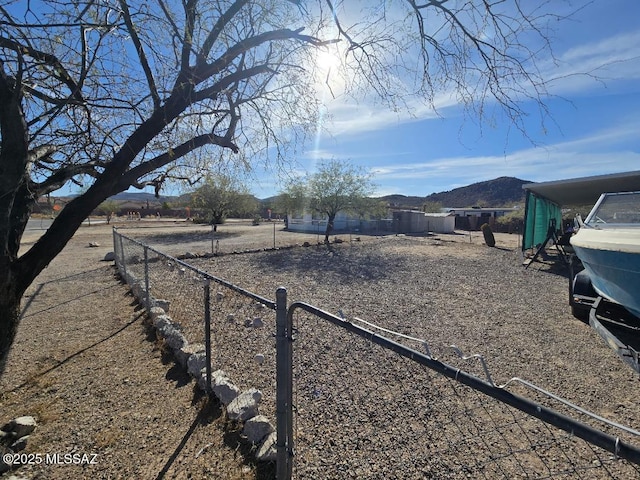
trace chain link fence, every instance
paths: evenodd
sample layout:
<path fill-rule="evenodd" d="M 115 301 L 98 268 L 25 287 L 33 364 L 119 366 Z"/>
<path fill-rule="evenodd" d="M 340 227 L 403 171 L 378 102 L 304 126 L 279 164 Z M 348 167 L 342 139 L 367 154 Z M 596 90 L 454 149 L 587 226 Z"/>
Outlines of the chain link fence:
<path fill-rule="evenodd" d="M 640 433 L 620 425 L 609 423 L 522 380 L 514 379 L 505 386 L 495 386 L 481 356 L 466 357 L 455 346 L 434 350 L 421 340 L 401 336 L 402 344 L 358 326 L 359 318 L 346 321 L 305 304 L 292 304 L 289 310 L 294 334 L 292 393 L 294 412 L 291 443 L 295 449 L 291 469 L 294 478 L 342 479 L 497 478 L 640 478 L 640 451 L 636 446 Z M 363 321 L 365 328 L 373 325 Z"/>
<path fill-rule="evenodd" d="M 262 392 L 261 413 L 277 421 L 277 474 L 279 479 L 300 478 L 342 479 L 347 478 L 393 479 L 434 478 L 640 478 L 640 451 L 636 446 L 640 433 L 625 426 L 608 422 L 517 378 L 501 386 L 495 385 L 481 357 L 468 358 L 454 347 L 435 349 L 423 341 L 382 330 L 383 336 L 374 324 L 358 319 L 345 320 L 309 305 L 298 303 L 287 304 L 279 289 L 273 302 L 114 231 L 114 246 L 117 268 L 129 284 L 139 284 L 154 302 L 162 301 L 189 341 L 207 345 L 208 373 L 222 368 L 241 389 L 256 388 Z M 255 279 L 261 284 L 269 279 Z"/>
<path fill-rule="evenodd" d="M 148 294 L 146 308 L 161 306 L 191 345 L 193 351 L 206 350 L 208 375 L 220 369 L 241 389 L 258 388 L 263 394 L 262 409 L 266 415 L 275 416 L 275 345 L 273 334 L 275 327 L 275 302 L 252 293 L 198 269 L 174 257 L 166 255 L 151 247 L 114 231 L 114 251 L 119 272 L 129 285 L 136 285 Z"/>

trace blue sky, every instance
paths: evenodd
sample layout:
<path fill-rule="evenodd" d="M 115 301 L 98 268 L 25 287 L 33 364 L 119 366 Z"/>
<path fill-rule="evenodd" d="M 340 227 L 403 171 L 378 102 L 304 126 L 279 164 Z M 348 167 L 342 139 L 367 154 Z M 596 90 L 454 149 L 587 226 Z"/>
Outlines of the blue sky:
<path fill-rule="evenodd" d="M 527 123 L 527 138 L 502 118 L 480 128 L 474 118 L 465 118 L 457 105 L 446 105 L 439 110 L 439 117 L 424 109 L 412 117 L 402 113 L 393 113 L 339 97 L 327 103 L 327 111 L 334 121 L 323 121 L 323 129 L 297 159 L 302 171 L 312 171 L 319 160 L 329 158 L 344 159 L 371 170 L 378 188 L 377 195 L 398 194 L 423 196 L 503 176 L 511 176 L 537 182 L 629 171 L 640 170 L 640 3 L 636 0 L 597 0 L 577 13 L 571 20 L 561 23 L 554 34 L 553 45 L 558 64 L 547 65 L 549 78 L 563 77 L 549 85 L 550 93 L 561 97 L 546 100 L 551 117 L 543 130 L 538 117 Z M 250 189 L 259 199 L 276 194 L 282 188 L 275 177 L 258 174 Z M 573 73 L 594 70 L 603 81 Z M 522 104 L 525 110 L 535 111 L 535 104 Z"/>
<path fill-rule="evenodd" d="M 416 108 L 412 115 L 404 111 L 394 112 L 362 99 L 356 100 L 341 96 L 332 99 L 327 89 L 319 93 L 327 99 L 326 110 L 315 134 L 292 162 L 297 173 L 313 172 L 321 159 L 341 159 L 371 170 L 377 188 L 376 195 L 398 194 L 423 196 L 503 176 L 510 176 L 534 182 L 548 181 L 629 171 L 640 170 L 640 0 L 553 0 L 548 3 L 561 9 L 578 8 L 578 12 L 570 19 L 559 23 L 551 41 L 557 62 L 545 62 L 540 66 L 550 79 L 559 78 L 548 85 L 551 97 L 545 100 L 551 116 L 543 129 L 533 103 L 523 103 L 521 108 L 533 114 L 526 124 L 526 136 L 512 126 L 508 120 L 498 117 L 479 126 L 476 118 L 464 116 L 460 106 L 449 100 L 439 102 L 438 115 L 426 108 Z M 260 199 L 280 193 L 284 186 L 276 173 L 256 170 L 248 184 L 251 192 Z M 77 187 L 68 185 L 60 193 L 77 193 Z M 600 78 L 574 74 L 590 71 Z M 179 190 L 167 189 L 165 194 L 177 194 Z"/>

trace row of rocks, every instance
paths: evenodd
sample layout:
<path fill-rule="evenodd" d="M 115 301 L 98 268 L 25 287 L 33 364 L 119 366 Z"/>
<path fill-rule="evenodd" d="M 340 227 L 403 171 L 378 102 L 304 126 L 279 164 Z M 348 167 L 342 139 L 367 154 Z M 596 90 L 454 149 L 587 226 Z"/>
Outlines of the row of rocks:
<path fill-rule="evenodd" d="M 170 349 L 175 359 L 197 382 L 199 387 L 208 394 L 213 395 L 224 405 L 229 419 L 243 424 L 243 436 L 257 447 L 255 456 L 258 461 L 276 461 L 276 430 L 267 417 L 260 415 L 258 406 L 262 398 L 260 390 L 253 388 L 243 391 L 231 381 L 223 370 L 212 371 L 210 381 L 207 381 L 206 354 L 205 346 L 201 344 L 191 344 L 185 336 L 179 323 L 173 321 L 168 314 L 170 306 L 168 301 L 147 296 L 144 284 L 122 268 L 120 272 L 129 286 L 134 297 L 142 304 L 149 304 L 151 321 L 158 335 Z"/>

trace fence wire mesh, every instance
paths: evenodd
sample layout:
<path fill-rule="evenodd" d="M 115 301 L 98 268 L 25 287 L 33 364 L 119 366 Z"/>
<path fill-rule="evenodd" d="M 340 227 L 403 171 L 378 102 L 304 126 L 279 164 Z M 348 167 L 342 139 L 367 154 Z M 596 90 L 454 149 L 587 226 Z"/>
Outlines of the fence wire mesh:
<path fill-rule="evenodd" d="M 260 404 L 260 412 L 270 418 L 275 420 L 275 391 L 276 367 L 275 340 L 273 334 L 275 330 L 275 312 L 270 306 L 220 283 L 211 282 L 211 348 L 212 370 L 222 369 L 234 383 L 243 389 L 256 388 L 262 392 L 262 400 Z"/>
<path fill-rule="evenodd" d="M 256 388 L 262 392 L 261 412 L 275 419 L 275 340 L 273 336 L 275 329 L 275 314 L 273 301 L 260 297 L 136 241 L 120 234 L 114 234 L 114 245 L 121 274 L 131 283 L 138 283 L 148 289 L 151 305 L 161 305 L 175 324 L 177 324 L 189 343 L 204 351 L 206 343 L 206 313 L 210 315 L 210 347 L 211 371 L 223 370 L 231 382 L 241 389 Z M 207 311 L 205 290 L 208 285 L 209 291 Z"/>
<path fill-rule="evenodd" d="M 573 435 L 380 346 L 305 312 L 295 313 L 294 372 L 294 478 L 342 479 L 347 478 L 391 479 L 446 478 L 640 478 L 640 467 Z M 576 418 L 575 410 L 515 381 L 509 390 L 520 391 L 535 402 Z M 442 362 L 475 372 L 478 378 L 485 380 L 485 371 L 477 359 L 462 361 L 454 349 L 443 349 L 437 356 Z M 610 425 L 602 425 L 589 416 L 579 419 L 621 439 L 637 441 L 637 437 Z M 418 349 L 422 345 L 406 345 Z"/>
<path fill-rule="evenodd" d="M 347 478 L 390 479 L 439 478 L 556 478 L 621 479 L 640 478 L 640 466 L 563 430 L 390 350 L 306 312 L 294 312 L 293 349 L 294 405 L 288 405 L 294 412 L 294 478 L 342 479 Z M 256 387 L 263 393 L 260 411 L 272 419 L 276 416 L 276 398 L 275 303 L 188 265 L 114 231 L 114 249 L 119 270 L 129 283 L 138 283 L 148 288 L 151 298 L 165 300 L 172 320 L 180 324 L 190 343 L 206 344 L 205 314 L 210 312 L 211 370 L 223 369 L 234 383 L 243 389 Z M 617 425 L 604 423 L 522 382 L 513 381 L 505 389 L 635 447 L 639 438 L 635 432 Z M 488 373 L 478 359 L 461 360 L 459 351 L 449 347 L 429 349 L 427 354 L 491 384 Z M 425 344 L 404 339 L 408 347 L 424 352 Z"/>

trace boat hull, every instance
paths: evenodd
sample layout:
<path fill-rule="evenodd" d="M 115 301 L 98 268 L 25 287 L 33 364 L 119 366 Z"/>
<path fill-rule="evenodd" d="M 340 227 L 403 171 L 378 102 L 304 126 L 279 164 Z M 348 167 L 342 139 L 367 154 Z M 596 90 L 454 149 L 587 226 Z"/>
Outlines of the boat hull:
<path fill-rule="evenodd" d="M 620 304 L 636 316 L 640 318 L 640 232 L 639 228 L 602 230 L 594 228 L 584 228 L 571 238 L 571 244 L 589 274 L 591 281 L 596 292 L 607 299 Z"/>

